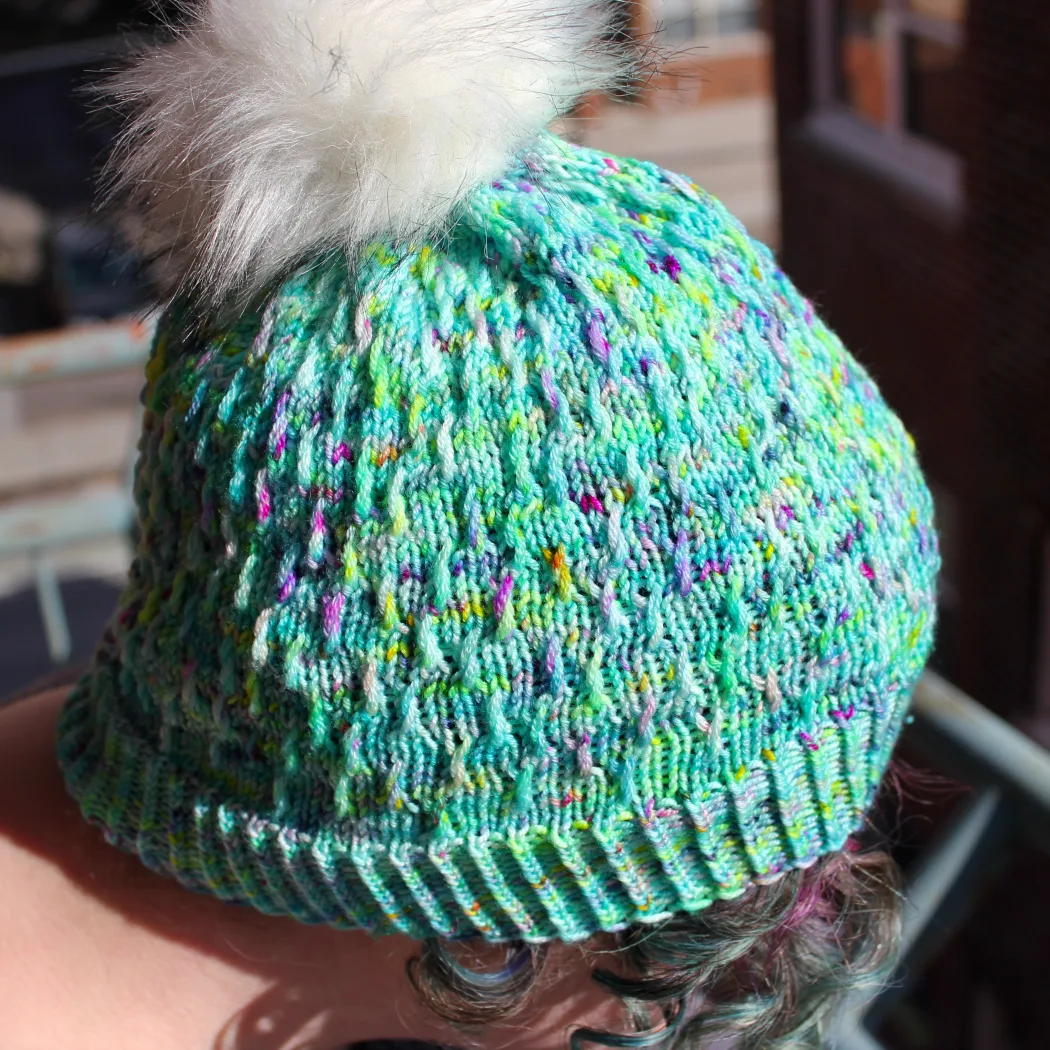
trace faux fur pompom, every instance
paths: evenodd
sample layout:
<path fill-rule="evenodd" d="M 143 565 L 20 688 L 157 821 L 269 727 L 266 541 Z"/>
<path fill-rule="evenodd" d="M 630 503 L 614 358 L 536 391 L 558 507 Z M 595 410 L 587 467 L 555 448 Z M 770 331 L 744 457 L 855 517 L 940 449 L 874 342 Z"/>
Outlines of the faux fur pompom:
<path fill-rule="evenodd" d="M 604 88 L 625 72 L 626 57 L 608 33 L 610 12 L 619 0 L 199 0 L 188 23 L 170 43 L 145 51 L 129 70 L 115 78 L 115 99 L 131 108 L 131 118 L 111 165 L 112 197 L 130 206 L 127 224 L 141 248 L 167 272 L 172 288 L 182 286 L 214 301 L 237 289 L 252 290 L 314 252 L 342 245 L 350 253 L 376 237 L 404 238 L 439 227 L 470 190 L 499 174 L 520 147 L 583 93 Z"/>

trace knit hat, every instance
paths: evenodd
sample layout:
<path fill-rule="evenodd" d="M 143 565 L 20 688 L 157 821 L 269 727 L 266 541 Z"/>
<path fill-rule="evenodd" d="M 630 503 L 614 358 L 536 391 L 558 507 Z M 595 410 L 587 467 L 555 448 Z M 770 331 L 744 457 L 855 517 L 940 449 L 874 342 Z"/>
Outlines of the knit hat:
<path fill-rule="evenodd" d="M 432 225 L 365 242 L 314 236 L 315 254 L 262 289 L 272 231 L 223 270 L 221 237 L 189 243 L 191 272 L 259 292 L 249 305 L 202 312 L 200 287 L 177 298 L 162 321 L 150 361 L 137 477 L 138 543 L 126 590 L 90 669 L 63 707 L 58 756 L 71 793 L 109 840 L 191 888 L 297 919 L 414 936 L 570 941 L 703 908 L 840 849 L 865 820 L 931 645 L 937 560 L 931 501 L 907 435 L 870 380 L 760 245 L 713 199 L 681 175 L 568 144 L 534 126 L 493 176 L 484 171 Z M 210 15 L 179 42 L 200 59 Z M 318 13 L 333 0 L 249 5 Z M 232 175 L 200 220 L 215 227 Z M 560 4 L 576 19 L 588 4 Z"/>

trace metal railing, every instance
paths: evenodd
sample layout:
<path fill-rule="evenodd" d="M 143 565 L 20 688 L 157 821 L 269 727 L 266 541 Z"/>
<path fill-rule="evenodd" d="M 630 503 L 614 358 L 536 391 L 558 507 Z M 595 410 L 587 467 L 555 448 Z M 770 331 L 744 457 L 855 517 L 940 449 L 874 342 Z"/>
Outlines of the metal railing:
<path fill-rule="evenodd" d="M 836 1050 L 883 1050 L 870 1029 L 914 981 L 964 921 L 984 886 L 996 875 L 1005 846 L 1016 840 L 1028 841 L 1050 852 L 1050 753 L 939 676 L 929 671 L 918 684 L 913 703 L 914 724 L 908 729 L 908 740 L 938 771 L 972 787 L 972 791 L 909 874 L 905 897 L 899 977 L 874 1001 L 858 1000 L 845 1004 L 832 1027 L 828 1045 Z"/>
<path fill-rule="evenodd" d="M 54 559 L 60 550 L 104 538 L 129 534 L 135 519 L 131 491 L 131 447 L 120 484 L 101 491 L 23 499 L 0 508 L 0 559 L 23 558 L 30 561 L 51 660 L 60 665 L 71 656 L 72 642 Z M 31 384 L 119 371 L 143 365 L 151 345 L 154 320 L 121 319 L 16 338 L 0 339 L 0 389 L 16 390 Z"/>

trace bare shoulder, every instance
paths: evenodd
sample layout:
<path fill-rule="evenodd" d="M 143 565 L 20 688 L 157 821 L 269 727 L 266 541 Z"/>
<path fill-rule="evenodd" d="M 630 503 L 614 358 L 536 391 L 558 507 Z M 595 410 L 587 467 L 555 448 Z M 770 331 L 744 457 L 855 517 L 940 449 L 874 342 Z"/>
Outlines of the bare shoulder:
<path fill-rule="evenodd" d="M 0 1045 L 6 1050 L 75 1045 L 85 1050 L 121 1048 L 271 1050 L 302 1030 L 311 1031 L 319 1048 L 347 1042 L 346 1019 L 337 1007 L 350 987 L 380 983 L 387 972 L 389 987 L 373 988 L 372 1002 L 398 998 L 407 944 L 390 944 L 383 949 L 392 962 L 384 968 L 373 957 L 376 943 L 358 934 L 302 926 L 196 894 L 145 869 L 137 859 L 113 848 L 82 817 L 66 792 L 54 756 L 54 727 L 66 691 L 58 690 L 25 699 L 0 712 Z M 389 1018 L 377 1009 L 372 1018 L 355 1010 L 369 1037 L 380 1038 Z"/>
<path fill-rule="evenodd" d="M 76 1045 L 81 1050 L 176 1050 L 273 1050 L 295 1044 L 333 1050 L 355 1041 L 408 1038 L 450 1045 L 520 1047 L 524 1050 L 563 1050 L 572 1024 L 617 1020 L 578 975 L 541 1005 L 539 1023 L 500 1029 L 472 1038 L 451 1030 L 421 1008 L 405 975 L 406 961 L 418 951 L 415 942 L 395 936 L 375 940 L 362 933 L 307 926 L 190 892 L 107 844 L 99 832 L 84 821 L 66 792 L 54 755 L 55 723 L 67 690 L 53 690 L 20 701 L 0 712 L 0 1046 L 7 1050 Z"/>

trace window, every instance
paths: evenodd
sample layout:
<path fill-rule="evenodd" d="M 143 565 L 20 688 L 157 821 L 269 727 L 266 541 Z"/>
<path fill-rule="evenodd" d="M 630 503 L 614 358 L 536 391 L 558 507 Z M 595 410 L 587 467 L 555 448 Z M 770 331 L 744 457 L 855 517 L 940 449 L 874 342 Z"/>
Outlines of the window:
<path fill-rule="evenodd" d="M 652 20 L 661 43 L 672 45 L 681 44 L 703 37 L 753 32 L 758 28 L 760 0 L 651 0 Z"/>
<path fill-rule="evenodd" d="M 961 157 L 964 147 L 962 60 L 967 0 L 811 0 L 814 25 L 813 77 L 816 108 L 812 125 L 815 132 L 956 208 L 961 198 Z"/>

